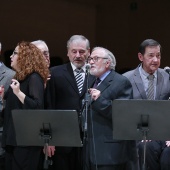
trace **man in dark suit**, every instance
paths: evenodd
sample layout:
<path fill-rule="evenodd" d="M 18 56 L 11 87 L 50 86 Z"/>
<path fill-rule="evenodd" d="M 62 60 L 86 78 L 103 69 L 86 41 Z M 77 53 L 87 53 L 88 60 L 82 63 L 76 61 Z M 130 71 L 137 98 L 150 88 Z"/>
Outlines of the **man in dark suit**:
<path fill-rule="evenodd" d="M 85 65 L 87 57 L 90 55 L 90 44 L 88 39 L 81 35 L 74 35 L 67 41 L 67 51 L 68 51 L 67 55 L 69 58 L 70 62 L 64 65 L 56 66 L 51 68 L 51 78 L 47 84 L 46 93 L 46 101 L 47 109 L 73 110 L 77 110 L 78 115 L 80 116 L 81 109 L 82 105 L 82 101 L 87 90 L 86 87 L 87 78 L 86 73 Z M 82 160 L 81 161 L 81 157 L 80 148 L 67 147 L 55 147 L 55 155 L 54 152 L 54 147 L 49 147 L 49 156 L 54 154 L 53 159 L 54 164 L 52 169 L 59 170 L 81 170 L 80 164 Z M 92 82 L 92 76 L 89 76 L 89 83 Z"/>
<path fill-rule="evenodd" d="M 133 98 L 136 99 L 160 100 L 168 100 L 170 96 L 170 83 L 169 76 L 164 70 L 159 68 L 160 67 L 161 55 L 161 45 L 156 41 L 152 39 L 145 39 L 141 44 L 139 48 L 138 57 L 141 62 L 141 64 L 135 69 L 124 74 L 123 75 L 127 77 L 130 81 L 132 85 L 133 89 Z M 169 170 L 170 168 L 170 154 L 169 141 L 163 142 L 165 141 L 148 141 L 146 144 L 146 170 Z M 140 169 L 142 170 L 143 158 L 143 142 L 139 142 L 139 157 Z M 148 95 L 151 91 L 149 87 L 149 81 L 148 77 L 149 75 L 153 75 L 154 79 L 153 80 L 153 94 L 152 92 L 153 97 L 151 98 L 150 99 L 151 95 Z"/>
<path fill-rule="evenodd" d="M 116 61 L 114 55 L 108 50 L 101 47 L 97 47 L 92 50 L 91 56 L 87 59 L 91 66 L 90 70 L 90 74 L 96 76 L 96 81 L 93 86 L 89 90 L 92 99 L 91 104 L 89 108 L 88 121 L 88 134 L 87 153 L 88 153 L 86 161 L 87 165 L 86 169 L 89 170 L 126 170 L 126 163 L 129 161 L 131 152 L 134 148 L 132 148 L 134 141 L 130 141 L 116 140 L 113 139 L 112 128 L 112 101 L 116 99 L 132 99 L 132 88 L 131 84 L 128 79 L 121 75 L 115 72 Z"/>

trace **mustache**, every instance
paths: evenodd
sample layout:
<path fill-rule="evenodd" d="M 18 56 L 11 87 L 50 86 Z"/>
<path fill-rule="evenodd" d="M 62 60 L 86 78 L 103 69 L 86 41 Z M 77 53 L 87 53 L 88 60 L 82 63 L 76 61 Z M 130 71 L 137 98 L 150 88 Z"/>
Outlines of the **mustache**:
<path fill-rule="evenodd" d="M 83 61 L 81 58 L 80 59 L 76 59 L 73 61 Z"/>

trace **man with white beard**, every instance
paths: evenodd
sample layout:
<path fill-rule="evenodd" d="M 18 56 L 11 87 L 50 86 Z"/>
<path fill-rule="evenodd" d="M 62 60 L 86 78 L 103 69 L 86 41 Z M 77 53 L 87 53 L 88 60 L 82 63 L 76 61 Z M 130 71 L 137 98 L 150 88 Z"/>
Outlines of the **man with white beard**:
<path fill-rule="evenodd" d="M 96 81 L 93 86 L 89 90 L 92 99 L 91 104 L 89 111 L 88 118 L 88 135 L 87 152 L 88 154 L 86 158 L 87 169 L 90 170 L 126 170 L 126 165 L 130 160 L 132 152 L 136 149 L 135 141 L 115 140 L 113 139 L 112 126 L 112 101 L 116 99 L 132 99 L 132 87 L 130 81 L 125 77 L 115 72 L 116 60 L 113 54 L 108 50 L 102 47 L 95 47 L 92 51 L 91 55 L 88 59 L 88 62 L 91 66 L 90 70 L 90 74 L 96 76 Z"/>

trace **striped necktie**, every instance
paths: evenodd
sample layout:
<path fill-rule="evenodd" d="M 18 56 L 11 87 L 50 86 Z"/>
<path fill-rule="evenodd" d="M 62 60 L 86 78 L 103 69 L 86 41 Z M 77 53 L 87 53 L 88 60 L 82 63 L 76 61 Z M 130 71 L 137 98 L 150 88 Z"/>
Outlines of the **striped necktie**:
<path fill-rule="evenodd" d="M 147 95 L 147 99 L 150 100 L 154 100 L 154 75 L 150 75 L 146 78 L 148 78 L 148 84 Z"/>
<path fill-rule="evenodd" d="M 75 77 L 77 85 L 79 92 L 80 94 L 82 92 L 83 84 L 84 83 L 83 79 L 83 75 L 82 74 L 83 70 L 81 69 L 75 69 L 76 74 Z"/>

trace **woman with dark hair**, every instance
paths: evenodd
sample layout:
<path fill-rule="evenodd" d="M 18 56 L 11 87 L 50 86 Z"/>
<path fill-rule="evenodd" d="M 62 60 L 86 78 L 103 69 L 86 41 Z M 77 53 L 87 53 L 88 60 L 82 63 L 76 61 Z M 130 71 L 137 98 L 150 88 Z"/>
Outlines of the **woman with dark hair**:
<path fill-rule="evenodd" d="M 4 95 L 4 100 L 6 100 L 6 106 L 4 109 L 4 128 L 2 140 L 2 144 L 6 151 L 6 170 L 37 170 L 41 148 L 42 147 L 31 146 L 27 146 L 23 147 L 17 146 L 14 126 L 11 111 L 15 109 L 44 109 L 44 84 L 46 83 L 49 73 L 47 62 L 45 61 L 42 53 L 36 46 L 29 42 L 20 42 L 15 49 L 13 53 L 10 58 L 11 58 L 11 66 L 16 72 L 15 76 L 5 96 Z M 1 86 L 1 92 L 0 94 L 3 98 L 3 88 Z"/>

